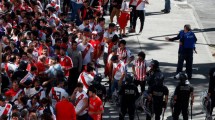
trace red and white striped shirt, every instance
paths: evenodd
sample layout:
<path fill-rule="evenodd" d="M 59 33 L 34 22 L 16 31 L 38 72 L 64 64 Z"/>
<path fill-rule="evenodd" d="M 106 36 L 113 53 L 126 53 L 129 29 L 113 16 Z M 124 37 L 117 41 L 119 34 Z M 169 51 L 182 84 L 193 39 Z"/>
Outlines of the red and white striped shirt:
<path fill-rule="evenodd" d="M 11 115 L 12 105 L 8 103 L 6 103 L 4 107 L 0 106 L 0 116 L 5 115 L 7 115 L 9 118 L 10 113 Z"/>
<path fill-rule="evenodd" d="M 144 60 L 135 60 L 133 64 L 133 65 L 135 68 L 136 80 L 144 81 L 145 75 L 146 77 L 146 72 L 147 68 L 146 61 Z"/>
<path fill-rule="evenodd" d="M 117 54 L 119 57 L 119 59 L 125 63 L 127 63 L 128 59 L 132 56 L 131 55 L 130 49 L 129 51 L 126 47 L 125 49 L 118 48 L 117 50 Z"/>
<path fill-rule="evenodd" d="M 89 87 L 92 83 L 91 83 L 94 79 L 94 74 L 86 72 L 82 72 L 79 77 L 78 80 L 79 82 L 83 83 L 83 89 L 86 93 L 87 92 Z"/>

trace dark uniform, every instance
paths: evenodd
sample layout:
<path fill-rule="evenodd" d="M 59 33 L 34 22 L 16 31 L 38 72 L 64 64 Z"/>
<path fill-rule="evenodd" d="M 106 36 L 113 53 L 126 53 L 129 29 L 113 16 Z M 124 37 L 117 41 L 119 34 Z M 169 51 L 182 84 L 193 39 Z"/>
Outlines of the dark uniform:
<path fill-rule="evenodd" d="M 152 60 L 151 63 L 151 69 L 148 71 L 146 75 L 147 75 L 146 78 L 147 83 L 149 87 L 151 87 L 155 85 L 157 79 L 158 81 L 160 77 L 163 77 L 163 75 L 159 67 L 159 62 L 156 60 Z"/>
<path fill-rule="evenodd" d="M 166 103 L 164 102 L 163 101 L 164 96 L 168 96 L 169 92 L 168 88 L 167 87 L 162 85 L 163 86 L 154 85 L 156 86 L 152 86 L 148 91 L 149 92 L 147 93 L 152 95 L 152 97 L 153 111 L 155 115 L 155 120 L 160 120 L 160 116 L 162 113 L 162 108 L 166 106 Z M 151 117 L 147 115 L 147 120 L 151 120 Z"/>
<path fill-rule="evenodd" d="M 94 85 L 94 86 L 96 89 L 96 93 L 98 97 L 102 100 L 103 100 L 106 95 L 106 87 L 103 85 L 101 84 L 97 84 L 99 85 Z"/>
<path fill-rule="evenodd" d="M 159 70 L 161 69 L 156 69 L 156 70 L 148 72 L 147 75 L 147 82 L 149 87 L 151 87 L 155 85 L 156 77 L 160 75 L 161 74 L 163 73 Z"/>
<path fill-rule="evenodd" d="M 185 82 L 183 83 L 178 83 L 180 84 L 176 87 L 174 95 L 175 102 L 174 107 L 173 120 L 178 120 L 179 118 L 180 113 L 182 112 L 183 118 L 183 120 L 188 120 L 188 113 L 189 99 L 190 97 L 193 93 L 194 88 L 187 84 L 185 84 Z"/>
<path fill-rule="evenodd" d="M 163 107 L 166 108 L 166 103 L 167 105 L 169 91 L 167 87 L 163 85 L 163 83 L 164 77 L 162 73 L 160 73 L 160 74 L 156 76 L 154 80 L 155 80 L 155 84 L 151 87 L 149 87 L 148 93 L 152 99 L 152 111 L 155 115 L 155 120 L 160 120 L 160 116 L 162 113 L 162 109 Z M 146 119 L 149 120 L 151 120 L 151 116 L 149 116 L 148 113 Z M 163 101 L 164 99 L 164 95 L 165 97 L 165 101 Z"/>
<path fill-rule="evenodd" d="M 210 94 L 211 102 L 211 110 L 210 108 L 211 112 L 210 110 L 210 115 L 212 115 L 213 109 L 215 106 L 215 67 L 213 68 L 211 68 L 209 72 L 210 79 L 209 83 L 209 87 L 208 92 Z"/>
<path fill-rule="evenodd" d="M 135 85 L 132 83 L 128 83 L 124 85 L 123 85 L 120 90 L 119 92 L 120 98 L 120 109 L 119 120 L 124 120 L 124 117 L 127 112 L 129 115 L 129 120 L 134 120 L 135 108 L 135 102 L 138 97 L 139 97 L 139 93 L 137 88 L 136 85 Z"/>
<path fill-rule="evenodd" d="M 107 94 L 106 91 L 106 87 L 105 86 L 101 84 L 102 78 L 101 74 L 98 74 L 94 76 L 94 81 L 93 79 L 92 86 L 96 89 L 96 93 L 98 97 L 102 100 L 103 100 L 103 99 L 106 95 Z"/>

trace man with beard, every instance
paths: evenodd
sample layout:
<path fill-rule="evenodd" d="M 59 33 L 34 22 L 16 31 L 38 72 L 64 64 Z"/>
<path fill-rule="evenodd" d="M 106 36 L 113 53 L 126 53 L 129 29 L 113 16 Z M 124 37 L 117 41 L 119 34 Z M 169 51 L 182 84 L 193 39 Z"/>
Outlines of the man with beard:
<path fill-rule="evenodd" d="M 26 88 L 24 89 L 25 95 L 29 96 L 27 97 L 39 96 L 39 97 L 41 101 L 44 97 L 45 99 L 45 92 L 42 86 L 40 86 L 40 81 L 38 80 L 37 79 L 34 83 L 34 87 L 32 88 Z"/>

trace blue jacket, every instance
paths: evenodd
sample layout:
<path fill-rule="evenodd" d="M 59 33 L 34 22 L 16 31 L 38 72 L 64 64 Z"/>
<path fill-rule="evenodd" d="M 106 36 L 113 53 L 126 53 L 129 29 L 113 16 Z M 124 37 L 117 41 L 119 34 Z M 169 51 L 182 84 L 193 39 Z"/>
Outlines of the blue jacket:
<path fill-rule="evenodd" d="M 180 52 L 185 53 L 193 53 L 193 50 L 195 50 L 195 44 L 197 40 L 196 36 L 195 35 L 192 31 L 190 31 L 186 33 L 185 32 L 182 38 L 181 37 L 180 41 L 182 44 L 182 51 Z"/>

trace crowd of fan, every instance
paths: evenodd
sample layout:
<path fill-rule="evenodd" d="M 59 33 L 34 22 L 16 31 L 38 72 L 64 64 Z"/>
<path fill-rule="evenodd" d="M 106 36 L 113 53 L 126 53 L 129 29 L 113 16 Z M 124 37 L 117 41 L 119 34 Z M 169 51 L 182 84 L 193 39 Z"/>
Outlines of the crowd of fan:
<path fill-rule="evenodd" d="M 111 62 L 118 64 L 118 58 L 123 61 L 121 71 L 126 72 L 126 65 L 130 63 L 133 59 L 130 52 L 126 47 L 126 40 L 120 41 L 116 31 L 116 24 L 112 23 L 106 28 L 102 10 L 102 1 L 97 0 L 91 1 L 85 0 L 81 2 L 79 1 L 71 3 L 67 0 L 63 1 L 63 5 L 61 8 L 61 2 L 56 0 L 47 1 L 33 0 L 1 0 L 0 5 L 0 36 L 2 47 L 1 82 L 0 111 L 1 120 L 16 119 L 35 120 L 39 119 L 43 120 L 56 119 L 61 120 L 71 119 L 65 117 L 68 113 L 72 119 L 76 119 L 83 120 L 90 119 L 85 114 L 88 112 L 92 119 L 97 120 L 101 119 L 101 115 L 103 111 L 103 106 L 101 100 L 96 95 L 95 88 L 89 87 L 95 76 L 98 72 L 100 66 L 99 61 L 102 57 L 105 65 L 105 76 L 109 77 L 110 81 L 117 78 L 113 77 L 111 71 L 114 71 L 122 83 L 124 72 L 121 77 L 119 70 L 120 65 L 115 65 L 116 70 L 109 66 Z M 71 21 L 69 11 L 73 9 L 72 13 L 81 20 Z M 75 13 L 74 11 L 74 3 L 81 6 Z M 123 1 L 115 3 L 119 9 Z M 98 103 L 95 108 L 93 100 Z M 110 87 L 110 93 L 114 92 Z M 68 101 L 76 101 L 72 104 Z M 88 96 L 91 100 L 88 102 Z"/>

